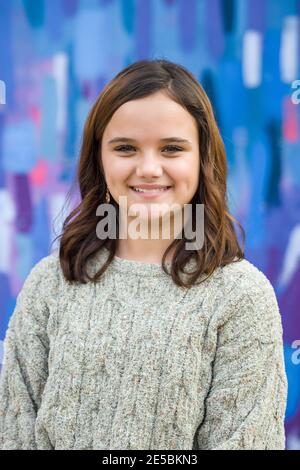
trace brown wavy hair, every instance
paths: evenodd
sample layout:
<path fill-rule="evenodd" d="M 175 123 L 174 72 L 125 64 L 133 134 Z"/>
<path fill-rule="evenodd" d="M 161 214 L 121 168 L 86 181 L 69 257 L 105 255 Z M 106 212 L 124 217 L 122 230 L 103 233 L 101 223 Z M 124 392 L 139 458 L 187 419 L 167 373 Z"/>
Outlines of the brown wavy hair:
<path fill-rule="evenodd" d="M 168 274 L 165 263 L 169 251 L 174 248 L 170 274 L 174 282 L 180 287 L 190 287 L 195 284 L 199 277 L 205 274 L 207 279 L 217 268 L 244 259 L 244 250 L 240 247 L 233 223 L 238 224 L 241 231 L 244 245 L 245 233 L 240 223 L 229 213 L 227 199 L 227 163 L 225 149 L 214 115 L 211 103 L 203 88 L 193 75 L 182 66 L 164 59 L 140 60 L 128 66 L 118 73 L 103 89 L 90 111 L 84 126 L 83 134 L 76 176 L 76 182 L 79 186 L 81 201 L 64 220 L 61 233 L 57 238 L 61 238 L 59 252 L 60 263 L 64 276 L 68 281 L 97 282 L 112 261 L 116 252 L 118 238 L 98 239 L 96 232 L 96 226 L 100 219 L 95 214 L 98 205 L 105 202 L 106 184 L 101 161 L 101 140 L 105 129 L 115 111 L 126 102 L 148 96 L 158 91 L 165 91 L 170 98 L 187 110 L 197 120 L 199 136 L 200 171 L 198 188 L 191 202 L 193 209 L 195 204 L 204 204 L 204 242 L 200 250 L 185 250 L 186 239 L 183 234 L 181 238 L 173 240 L 162 257 L 162 269 Z M 109 251 L 109 255 L 104 265 L 91 277 L 87 271 L 87 263 L 104 245 Z M 190 273 L 186 282 L 180 276 L 186 264 L 192 257 L 196 262 L 197 269 Z M 118 204 L 112 199 L 117 215 L 117 234 L 119 229 Z M 195 231 L 194 214 L 192 224 Z"/>

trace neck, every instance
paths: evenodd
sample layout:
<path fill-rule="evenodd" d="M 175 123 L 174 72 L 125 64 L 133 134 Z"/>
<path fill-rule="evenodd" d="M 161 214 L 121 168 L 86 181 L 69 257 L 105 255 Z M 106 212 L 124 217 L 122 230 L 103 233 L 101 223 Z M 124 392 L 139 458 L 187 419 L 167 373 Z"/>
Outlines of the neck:
<path fill-rule="evenodd" d="M 120 234 L 122 234 L 117 242 L 116 256 L 126 259 L 148 262 L 160 263 L 165 252 L 175 239 L 177 234 L 181 233 L 182 224 L 175 224 L 171 217 L 169 225 L 160 220 L 139 222 L 133 219 L 135 231 L 134 238 L 132 235 L 132 226 L 130 229 L 130 225 L 132 221 L 127 219 L 127 225 L 123 224 L 120 228 Z M 173 246 L 167 256 L 166 261 L 171 263 L 175 249 Z"/>

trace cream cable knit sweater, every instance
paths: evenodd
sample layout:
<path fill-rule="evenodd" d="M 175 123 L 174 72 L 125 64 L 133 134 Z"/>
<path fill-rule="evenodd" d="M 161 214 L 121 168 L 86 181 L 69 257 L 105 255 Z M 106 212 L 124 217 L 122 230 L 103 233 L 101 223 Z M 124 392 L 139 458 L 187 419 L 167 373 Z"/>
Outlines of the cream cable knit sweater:
<path fill-rule="evenodd" d="M 40 260 L 27 276 L 9 323 L 4 344 L 4 363 L 0 378 L 0 449 L 134 449 L 155 450 L 204 449 L 285 449 L 284 419 L 287 396 L 287 379 L 284 365 L 281 317 L 273 288 L 265 275 L 246 259 L 216 270 L 210 280 L 186 290 L 177 286 L 158 264 L 127 260 L 116 257 L 98 284 L 71 284 L 63 278 L 57 251 Z M 90 262 L 89 269 L 94 272 L 108 253 L 104 249 Z"/>

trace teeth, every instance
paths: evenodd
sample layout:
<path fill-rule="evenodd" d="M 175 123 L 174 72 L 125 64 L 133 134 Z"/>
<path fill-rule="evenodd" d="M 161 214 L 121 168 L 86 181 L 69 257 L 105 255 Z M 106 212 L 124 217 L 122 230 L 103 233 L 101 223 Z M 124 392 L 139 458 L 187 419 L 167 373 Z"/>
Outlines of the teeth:
<path fill-rule="evenodd" d="M 145 189 L 135 188 L 133 187 L 132 189 L 137 192 L 153 192 L 164 191 L 168 189 L 168 187 L 152 189 Z"/>

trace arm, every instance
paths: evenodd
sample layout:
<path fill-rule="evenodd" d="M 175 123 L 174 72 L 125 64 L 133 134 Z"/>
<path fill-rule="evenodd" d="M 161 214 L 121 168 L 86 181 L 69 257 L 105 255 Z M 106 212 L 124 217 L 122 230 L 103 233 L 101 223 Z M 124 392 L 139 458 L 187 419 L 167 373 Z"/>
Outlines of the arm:
<path fill-rule="evenodd" d="M 273 288 L 264 274 L 257 270 L 253 277 L 240 280 L 226 308 L 226 313 L 221 315 L 217 322 L 217 346 L 213 366 L 211 386 L 206 398 L 204 419 L 196 432 L 197 442 L 200 449 L 226 450 L 249 449 L 285 449 L 285 441 L 284 420 L 287 396 L 287 380 L 284 363 L 281 317 Z"/>
<path fill-rule="evenodd" d="M 4 359 L 0 379 L 0 449 L 36 449 L 35 436 L 35 420 L 41 401 L 41 396 L 48 376 L 48 359 L 49 343 L 46 331 L 48 315 L 48 310 L 45 299 L 47 291 L 47 268 L 49 257 L 45 257 L 34 266 L 27 277 L 17 298 L 15 309 L 10 319 L 4 342 Z"/>

